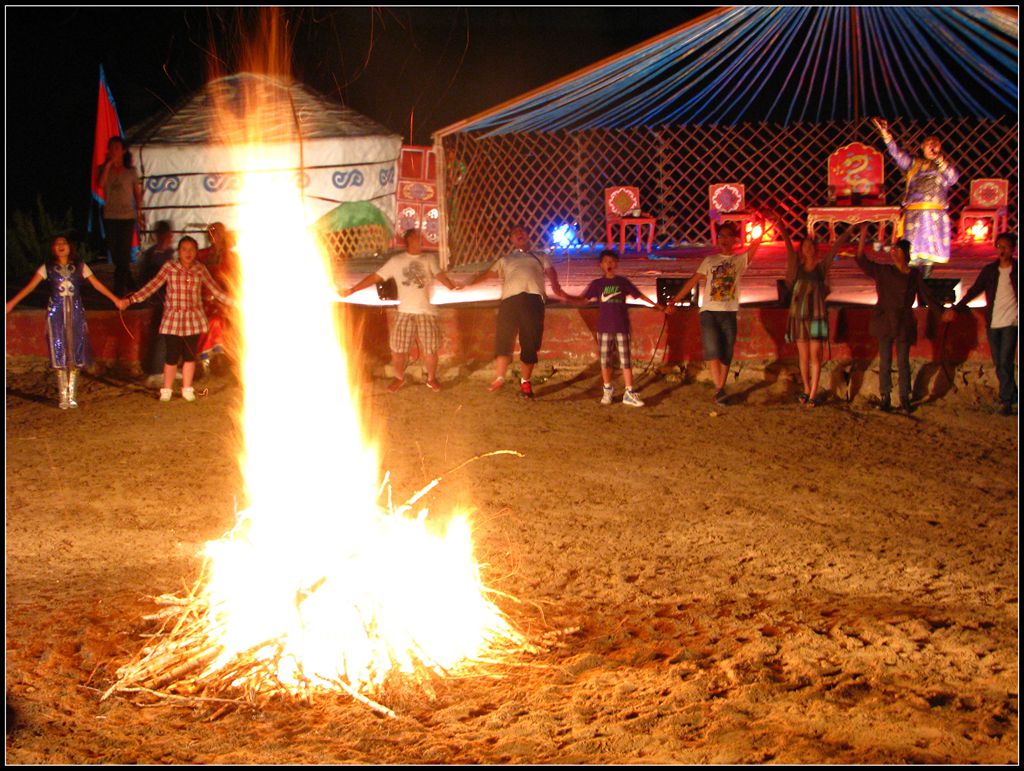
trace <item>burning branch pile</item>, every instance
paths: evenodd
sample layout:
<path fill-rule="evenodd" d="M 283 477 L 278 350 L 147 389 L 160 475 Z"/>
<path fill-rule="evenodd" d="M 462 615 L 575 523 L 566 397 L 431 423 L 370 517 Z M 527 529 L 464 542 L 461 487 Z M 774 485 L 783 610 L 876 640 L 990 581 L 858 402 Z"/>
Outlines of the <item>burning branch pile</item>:
<path fill-rule="evenodd" d="M 458 565 L 469 532 L 464 520 L 454 518 L 442 540 L 433 535 L 434 548 L 425 548 L 422 540 L 428 511 L 410 517 L 413 505 L 440 482 L 439 477 L 401 506 L 379 510 L 376 532 L 381 533 L 385 552 L 411 537 L 418 541 L 415 552 L 394 552 L 385 564 L 382 551 L 361 546 L 345 555 L 339 545 L 336 564 L 348 567 L 319 577 L 286 598 L 284 618 L 273 602 L 283 594 L 258 596 L 250 607 L 264 620 L 245 636 L 230 627 L 240 624 L 237 607 L 218 594 L 217 582 L 208 570 L 220 550 L 246 547 L 253 523 L 244 517 L 226 538 L 208 545 L 204 572 L 189 592 L 155 597 L 162 610 L 145 618 L 161 625 L 135 659 L 117 669 L 117 680 L 102 697 L 118 693 L 143 693 L 170 700 L 257 705 L 275 696 L 296 697 L 311 701 L 317 693 L 342 692 L 387 716 L 395 713 L 375 699 L 385 686 L 393 683 L 416 686 L 432 698 L 440 677 L 492 675 L 514 655 L 542 651 L 544 640 L 533 644 L 485 597 L 493 593 L 477 581 L 475 566 Z M 457 584 L 441 580 L 448 592 L 435 596 L 437 581 L 423 580 L 426 574 L 448 574 Z M 275 585 L 287 585 L 270 564 L 249 567 L 264 572 Z M 285 631 L 261 634 L 260 628 Z"/>

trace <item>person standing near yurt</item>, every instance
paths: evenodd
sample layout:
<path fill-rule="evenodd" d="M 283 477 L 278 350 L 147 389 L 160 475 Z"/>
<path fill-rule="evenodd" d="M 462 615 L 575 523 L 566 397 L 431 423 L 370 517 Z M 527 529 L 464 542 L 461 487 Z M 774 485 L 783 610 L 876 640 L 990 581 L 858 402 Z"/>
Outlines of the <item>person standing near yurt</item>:
<path fill-rule="evenodd" d="M 131 250 L 135 225 L 138 224 L 140 232 L 146 227 L 142 208 L 142 189 L 139 175 L 131 165 L 131 154 L 126 150 L 123 139 L 115 136 L 109 140 L 107 156 L 104 162 L 100 165 L 97 182 L 104 194 L 103 223 L 107 245 L 115 267 L 114 280 L 114 290 L 119 296 L 138 287 L 131 273 Z"/>
<path fill-rule="evenodd" d="M 901 232 L 897 234 L 912 243 L 913 267 L 921 267 L 923 277 L 928 277 L 934 264 L 945 264 L 950 261 L 951 225 L 948 213 L 948 191 L 959 180 L 959 171 L 943 156 L 940 138 L 934 135 L 927 136 L 923 139 L 918 157 L 913 158 L 896 144 L 885 119 L 873 118 L 873 122 L 887 146 L 887 150 L 906 177 L 906 190 L 902 204 Z"/>
<path fill-rule="evenodd" d="M 77 408 L 77 387 L 78 369 L 92 365 L 93 358 L 81 295 L 83 280 L 88 280 L 95 289 L 119 306 L 119 298 L 106 287 L 78 257 L 70 241 L 65 236 L 56 236 L 51 245 L 52 258 L 40 267 L 25 287 L 6 303 L 5 313 L 9 314 L 43 279 L 50 282 L 50 297 L 47 308 L 47 327 L 51 364 L 57 373 L 60 409 Z"/>

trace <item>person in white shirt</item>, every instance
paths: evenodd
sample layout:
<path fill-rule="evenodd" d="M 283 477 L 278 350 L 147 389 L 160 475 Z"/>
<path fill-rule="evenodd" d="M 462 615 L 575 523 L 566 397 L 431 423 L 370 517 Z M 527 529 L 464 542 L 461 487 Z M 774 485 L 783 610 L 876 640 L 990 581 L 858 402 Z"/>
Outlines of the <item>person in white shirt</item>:
<path fill-rule="evenodd" d="M 440 268 L 437 256 L 422 253 L 422 235 L 418 229 L 409 229 L 403 235 L 406 251 L 392 257 L 378 270 L 342 292 L 344 298 L 366 287 L 391 279 L 395 280 L 398 292 L 398 314 L 389 336 L 394 377 L 387 389 L 392 394 L 404 385 L 406 368 L 412 343 L 416 341 L 427 372 L 426 385 L 435 392 L 441 390 L 436 375 L 442 337 L 437 308 L 431 302 L 431 288 L 435 279 L 450 289 L 459 289 Z"/>
<path fill-rule="evenodd" d="M 495 358 L 495 377 L 488 390 L 495 392 L 503 386 L 508 368 L 511 363 L 515 339 L 519 337 L 521 366 L 520 385 L 520 396 L 531 400 L 534 394 L 530 380 L 542 341 L 545 309 L 545 278 L 549 281 L 556 296 L 563 299 L 567 297 L 560 285 L 557 274 L 546 254 L 529 249 L 529 237 L 524 227 L 517 225 L 508 230 L 513 250 L 493 263 L 490 267 L 474 275 L 464 286 L 469 286 L 487 278 L 501 278 L 502 291 L 496 326 Z"/>
<path fill-rule="evenodd" d="M 714 399 L 720 406 L 728 403 L 725 385 L 736 339 L 740 280 L 761 243 L 763 235 L 755 239 L 749 248 L 736 251 L 743 243 L 738 226 L 732 222 L 725 222 L 717 228 L 719 253 L 706 257 L 695 272 L 668 304 L 667 313 L 674 312 L 676 302 L 690 293 L 699 280 L 705 280 L 704 298 L 700 310 L 702 347 L 715 385 Z"/>

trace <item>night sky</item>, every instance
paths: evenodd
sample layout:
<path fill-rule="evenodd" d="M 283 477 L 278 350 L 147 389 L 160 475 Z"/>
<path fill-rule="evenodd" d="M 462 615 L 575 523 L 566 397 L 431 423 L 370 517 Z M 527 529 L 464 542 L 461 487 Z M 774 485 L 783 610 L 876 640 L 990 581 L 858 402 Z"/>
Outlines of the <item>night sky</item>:
<path fill-rule="evenodd" d="M 350 8 L 291 8 L 283 11 L 293 50 L 293 73 L 299 80 L 379 122 L 410 141 L 410 112 L 413 116 L 412 144 L 431 144 L 431 132 L 478 113 L 645 40 L 708 11 L 709 7 L 651 8 Z M 253 27 L 258 9 L 206 8 L 10 8 L 6 10 L 7 211 L 32 208 L 40 193 L 48 210 L 60 215 L 71 207 L 77 227 L 83 227 L 89 204 L 89 181 L 99 70 L 102 63 L 125 131 L 187 99 L 205 83 L 213 56 L 229 71 L 235 70 L 240 42 Z"/>

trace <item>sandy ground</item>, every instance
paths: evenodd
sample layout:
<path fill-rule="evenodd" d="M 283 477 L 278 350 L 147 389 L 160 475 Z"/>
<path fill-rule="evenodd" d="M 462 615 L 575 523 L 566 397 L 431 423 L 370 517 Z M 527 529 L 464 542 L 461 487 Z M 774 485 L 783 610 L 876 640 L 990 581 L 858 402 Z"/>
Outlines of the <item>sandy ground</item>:
<path fill-rule="evenodd" d="M 504 448 L 525 454 L 479 460 L 447 478 L 429 504 L 433 513 L 467 499 L 477 508 L 475 540 L 487 583 L 524 601 L 503 605 L 517 622 L 536 632 L 580 627 L 546 652 L 519 660 L 501 677 L 446 682 L 433 701 L 414 693 L 394 694 L 395 719 L 387 719 L 343 696 L 214 714 L 209 708 L 138 704 L 123 696 L 99 701 L 116 668 L 141 648 L 151 596 L 179 590 L 197 576 L 199 547 L 231 527 L 238 485 L 231 411 L 240 391 L 230 374 L 210 379 L 198 404 L 162 403 L 139 382 L 108 376 L 85 379 L 77 412 L 57 411 L 50 373 L 34 371 L 7 374 L 6 688 L 16 721 L 7 730 L 8 763 L 861 763 L 1015 763 L 1018 755 L 1018 615 L 1017 422 L 992 413 L 989 391 L 955 390 L 910 416 L 879 414 L 861 400 L 808 410 L 795 405 L 793 384 L 750 372 L 733 384 L 736 404 L 715 408 L 704 375 L 646 377 L 640 382 L 647 407 L 600 406 L 597 370 L 555 370 L 542 362 L 535 402 L 484 391 L 491 370 L 449 372 L 439 395 L 416 383 L 388 396 L 381 376 L 372 383 L 372 407 L 399 501 L 468 457 Z M 282 398 L 309 398 L 294 381 Z"/>

